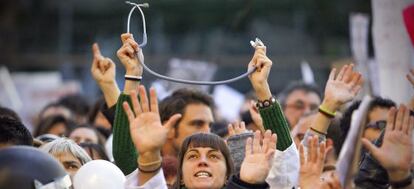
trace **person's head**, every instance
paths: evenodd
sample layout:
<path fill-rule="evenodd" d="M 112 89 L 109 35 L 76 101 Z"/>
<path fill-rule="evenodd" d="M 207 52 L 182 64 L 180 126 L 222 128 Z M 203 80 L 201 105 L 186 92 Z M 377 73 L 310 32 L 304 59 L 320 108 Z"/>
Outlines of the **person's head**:
<path fill-rule="evenodd" d="M 100 145 L 95 143 L 80 143 L 79 145 L 84 149 L 93 160 L 99 160 L 99 159 L 103 160 L 110 161 L 103 147 L 103 146 Z"/>
<path fill-rule="evenodd" d="M 103 128 L 107 130 L 111 130 L 112 129 L 112 125 L 104 115 L 101 110 L 103 110 L 106 105 L 105 102 L 104 97 L 103 99 L 102 97 L 98 99 L 92 107 L 89 113 L 88 122 L 90 124 L 98 128 Z"/>
<path fill-rule="evenodd" d="M 291 134 L 294 142 L 297 147 L 298 148 L 305 135 L 306 131 L 309 129 L 313 122 L 316 116 L 316 113 L 312 113 L 310 114 L 309 114 L 302 116 L 296 125 L 291 131 Z"/>
<path fill-rule="evenodd" d="M 94 127 L 86 125 L 82 125 L 75 128 L 70 132 L 69 137 L 71 139 L 77 143 L 77 144 L 84 143 L 92 143 L 102 145 L 106 144 L 105 143 L 104 138 Z"/>
<path fill-rule="evenodd" d="M 49 155 L 33 147 L 19 146 L 13 146 L 0 150 L 0 171 L 1 175 L 0 180 L 0 188 L 5 189 L 27 189 L 44 188 L 67 189 L 72 185 L 71 180 L 59 162 Z"/>
<path fill-rule="evenodd" d="M 380 135 L 381 130 L 385 127 L 385 123 L 387 119 L 387 115 L 390 108 L 397 106 L 392 100 L 386 99 L 379 97 L 373 97 L 373 98 L 369 105 L 365 128 L 363 135 L 363 137 L 369 139 L 367 140 L 373 141 L 377 139 Z M 358 109 L 361 101 L 355 101 L 350 105 L 344 113 L 340 121 L 341 137 L 341 143 L 343 143 L 348 132 L 350 127 L 352 115 L 354 111 Z"/>
<path fill-rule="evenodd" d="M 65 96 L 60 99 L 59 99 L 57 103 L 65 107 L 70 110 L 73 115 L 73 120 L 78 124 L 86 124 L 88 120 L 88 114 L 90 109 L 89 104 L 89 103 L 86 98 L 78 94 L 73 94 L 75 95 L 69 95 Z"/>
<path fill-rule="evenodd" d="M 206 94 L 199 91 L 185 89 L 181 89 L 176 91 L 171 95 L 163 100 L 159 105 L 160 115 L 161 120 L 164 124 L 172 115 L 179 113 L 183 116 L 182 117 L 168 134 L 168 138 L 169 142 L 171 142 L 173 150 L 177 153 L 179 150 L 182 143 L 186 137 L 191 135 L 195 133 L 202 132 L 206 133 L 210 132 L 210 127 L 214 121 L 213 112 L 214 108 L 214 104 L 212 98 Z"/>
<path fill-rule="evenodd" d="M 40 120 L 34 132 L 35 137 L 46 134 L 52 134 L 58 136 L 67 136 L 69 131 L 74 127 L 75 127 L 75 123 L 61 115 L 55 115 L 53 116 L 45 117 L 44 119 Z"/>
<path fill-rule="evenodd" d="M 62 116 L 67 119 L 72 119 L 72 115 L 73 116 L 70 110 L 62 105 L 57 103 L 52 103 L 48 104 L 40 111 L 38 116 L 38 120 L 43 120 L 48 117 L 53 116 Z"/>
<path fill-rule="evenodd" d="M 74 176 L 81 166 L 90 161 L 91 161 L 91 159 L 85 150 L 81 147 L 71 140 L 66 138 L 59 138 L 40 147 L 41 150 L 50 154 L 56 158 L 63 166 L 68 174 L 72 177 Z"/>
<path fill-rule="evenodd" d="M 179 155 L 178 162 L 179 160 L 177 180 L 175 188 L 179 189 L 183 184 L 187 188 L 202 188 L 221 189 L 226 183 L 228 178 L 230 177 L 234 170 L 233 162 L 232 161 L 229 150 L 223 139 L 216 135 L 205 133 L 198 133 L 188 137 L 183 141 Z"/>
<path fill-rule="evenodd" d="M 0 106 L 0 116 L 3 117 L 9 117 L 21 122 L 21 119 L 16 112 L 8 108 Z"/>
<path fill-rule="evenodd" d="M 31 146 L 33 143 L 33 138 L 31 134 L 27 128 L 23 125 L 23 123 L 10 116 L 0 116 L 0 148 L 1 148 L 14 145 L 26 145 Z"/>
<path fill-rule="evenodd" d="M 364 131 L 363 136 L 363 137 L 369 139 L 367 140 L 373 141 L 377 139 L 380 135 L 382 129 L 385 128 L 386 124 L 387 116 L 389 111 L 392 107 L 396 107 L 396 104 L 392 100 L 379 97 L 374 97 L 372 101 L 370 103 L 368 111 L 367 124 Z"/>
<path fill-rule="evenodd" d="M 317 109 L 321 102 L 321 94 L 317 86 L 303 83 L 304 82 L 294 82 L 287 86 L 278 96 L 278 98 L 282 106 L 285 115 L 290 126 L 294 127 L 302 116 L 312 111 Z"/>

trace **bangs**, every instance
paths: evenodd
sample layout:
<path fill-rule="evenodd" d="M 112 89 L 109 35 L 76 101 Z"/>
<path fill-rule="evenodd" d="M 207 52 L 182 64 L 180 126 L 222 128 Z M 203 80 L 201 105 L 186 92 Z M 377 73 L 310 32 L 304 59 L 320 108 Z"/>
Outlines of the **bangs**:
<path fill-rule="evenodd" d="M 186 151 L 191 148 L 204 147 L 209 147 L 222 152 L 223 153 L 227 151 L 228 151 L 227 145 L 225 143 L 223 139 L 222 140 L 219 136 L 212 134 L 198 133 L 188 137 L 184 143 L 187 143 L 187 147 Z"/>

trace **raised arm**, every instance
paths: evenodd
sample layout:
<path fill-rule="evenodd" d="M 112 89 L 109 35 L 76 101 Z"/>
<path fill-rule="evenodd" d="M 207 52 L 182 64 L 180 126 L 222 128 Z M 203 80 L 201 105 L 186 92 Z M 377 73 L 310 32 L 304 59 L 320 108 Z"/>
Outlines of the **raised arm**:
<path fill-rule="evenodd" d="M 330 73 L 329 78 L 326 84 L 324 98 L 322 103 L 319 108 L 319 111 L 316 116 L 310 128 L 309 132 L 319 135 L 320 139 L 324 139 L 332 119 L 335 115 L 337 110 L 344 104 L 353 100 L 361 89 L 362 81 L 362 77 L 360 73 L 353 71 L 353 64 L 343 66 L 337 76 L 335 67 Z M 307 134 L 304 139 L 308 136 Z"/>
<path fill-rule="evenodd" d="M 134 111 L 131 109 L 129 103 L 125 102 L 123 103 L 123 107 L 128 117 L 129 123 L 129 128 L 134 146 L 140 157 L 136 160 L 138 164 L 138 185 L 141 186 L 158 174 L 161 168 L 162 157 L 161 156 L 161 149 L 166 141 L 168 132 L 181 117 L 181 114 L 174 114 L 163 126 L 161 123 L 158 107 L 158 103 L 156 93 L 154 89 L 150 89 L 150 99 L 148 99 L 146 92 L 145 87 L 141 86 L 139 88 L 139 94 L 140 100 L 139 102 L 135 91 L 131 91 L 131 98 Z M 165 184 L 165 180 L 161 181 Z"/>
<path fill-rule="evenodd" d="M 411 167 L 413 142 L 412 141 L 412 132 L 414 124 L 414 117 L 410 116 L 410 110 L 402 104 L 399 109 L 391 108 L 388 115 L 383 142 L 379 148 L 366 139 L 362 139 L 363 145 L 368 149 L 371 154 L 387 171 L 391 186 L 395 188 L 414 188 L 414 184 L 412 182 Z"/>
<path fill-rule="evenodd" d="M 264 137 L 262 139 L 260 131 L 256 131 L 253 138 L 249 137 L 246 142 L 245 151 L 245 155 L 240 171 L 240 175 L 235 175 L 230 179 L 227 187 L 228 189 L 249 188 L 267 188 L 269 187 L 265 180 L 268 175 L 273 163 L 273 158 L 275 151 L 277 140 L 276 134 L 272 134 L 270 130 L 269 130 L 264 133 Z M 246 186 L 241 188 L 240 185 Z"/>
<path fill-rule="evenodd" d="M 142 60 L 143 60 L 142 51 L 134 40 L 131 34 L 121 34 L 121 40 L 123 44 L 121 48 L 117 51 L 117 55 L 124 67 L 126 71 L 125 82 L 124 89 L 118 100 L 116 107 L 116 113 L 115 120 L 113 128 L 113 153 L 116 165 L 127 175 L 137 168 L 137 164 L 136 161 L 137 157 L 137 153 L 130 137 L 128 126 L 129 125 L 127 117 L 121 105 L 125 102 L 129 102 L 131 105 L 129 92 L 135 90 L 136 90 L 140 83 L 140 79 L 138 78 L 142 76 L 142 66 L 139 60 Z M 137 53 L 138 51 L 141 56 L 140 59 L 138 58 Z"/>
<path fill-rule="evenodd" d="M 318 136 L 312 136 L 308 141 L 307 147 L 308 145 L 308 152 L 305 154 L 304 150 L 305 148 L 303 144 L 300 144 L 299 150 L 300 156 L 300 175 L 299 184 L 300 188 L 305 189 L 341 189 L 340 183 L 337 176 L 335 172 L 329 175 L 325 181 L 321 179 L 325 159 L 326 155 L 325 150 L 326 152 L 326 146 L 324 142 L 319 144 L 318 140 Z"/>
<path fill-rule="evenodd" d="M 117 84 L 115 79 L 116 67 L 112 60 L 106 57 L 102 56 L 98 44 L 94 43 L 92 47 L 93 55 L 93 59 L 91 68 L 91 72 L 94 79 L 103 93 L 105 101 L 107 106 L 110 107 L 115 105 L 120 94 L 120 91 Z"/>
<path fill-rule="evenodd" d="M 263 120 L 263 125 L 265 130 L 270 130 L 278 135 L 277 150 L 283 151 L 293 144 L 292 139 L 290 135 L 289 128 L 286 120 L 284 116 L 280 105 L 272 96 L 269 86 L 268 82 L 268 78 L 272 65 L 272 61 L 267 57 L 266 52 L 266 47 L 262 46 L 257 46 L 253 57 L 249 64 L 249 67 L 257 67 L 256 71 L 252 73 L 249 77 L 251 83 L 253 87 L 260 104 L 264 105 L 258 108 L 261 116 Z"/>

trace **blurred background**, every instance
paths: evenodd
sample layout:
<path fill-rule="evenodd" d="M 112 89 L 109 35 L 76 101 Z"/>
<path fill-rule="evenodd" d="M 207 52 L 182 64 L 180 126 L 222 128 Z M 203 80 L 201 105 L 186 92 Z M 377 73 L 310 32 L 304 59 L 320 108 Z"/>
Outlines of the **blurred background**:
<path fill-rule="evenodd" d="M 150 7 L 144 9 L 147 23 L 148 44 L 143 50 L 146 62 L 150 67 L 160 73 L 174 75 L 174 68 L 181 64 L 204 64 L 203 70 L 196 66 L 191 69 L 193 74 L 185 78 L 197 78 L 207 70 L 212 70 L 202 77 L 213 80 L 228 79 L 244 73 L 253 53 L 249 41 L 258 36 L 266 45 L 268 54 L 274 63 L 270 80 L 271 87 L 276 95 L 290 81 L 307 78 L 307 82 L 314 82 L 320 86 L 324 86 L 331 66 L 352 62 L 350 16 L 354 13 L 362 13 L 368 20 L 371 16 L 371 2 L 354 0 L 342 1 L 320 0 L 316 1 L 302 0 L 150 0 Z M 90 69 L 92 58 L 91 47 L 94 42 L 98 42 L 104 56 L 108 56 L 116 63 L 118 82 L 122 90 L 124 70 L 116 56 L 116 52 L 121 46 L 120 35 L 126 31 L 127 18 L 131 6 L 119 0 L 1 0 L 0 5 L 0 64 L 3 68 L 0 74 L 2 81 L 0 85 L 0 104 L 22 110 L 33 107 L 32 111 L 37 110 L 49 101 L 68 93 L 80 93 L 91 98 L 97 98 L 101 94 L 90 73 Z M 141 42 L 142 24 L 140 13 L 135 12 L 131 20 L 132 32 L 136 40 Z M 249 81 L 245 79 L 228 86 L 242 95 L 252 90 Z M 368 21 L 368 29 L 366 39 L 367 57 L 374 56 L 370 32 L 370 26 L 372 22 Z M 152 75 L 144 73 L 143 83 L 150 86 L 156 80 Z M 168 90 L 172 87 L 170 83 L 158 82 Z M 212 94 L 214 88 L 202 88 Z"/>

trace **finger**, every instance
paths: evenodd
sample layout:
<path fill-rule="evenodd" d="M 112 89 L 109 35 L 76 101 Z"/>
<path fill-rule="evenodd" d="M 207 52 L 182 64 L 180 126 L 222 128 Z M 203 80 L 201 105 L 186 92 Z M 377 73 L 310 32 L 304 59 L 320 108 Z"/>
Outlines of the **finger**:
<path fill-rule="evenodd" d="M 228 124 L 228 130 L 229 136 L 231 136 L 235 135 L 235 131 L 232 124 Z"/>
<path fill-rule="evenodd" d="M 134 114 L 131 109 L 128 103 L 127 102 L 123 102 L 123 108 L 127 116 L 129 123 L 132 123 L 135 117 Z"/>
<path fill-rule="evenodd" d="M 408 134 L 408 130 L 410 122 L 410 112 L 409 108 L 405 108 L 403 121 L 402 122 L 402 127 L 401 125 L 402 132 L 405 132 L 403 133 Z"/>
<path fill-rule="evenodd" d="M 258 131 L 257 130 L 254 134 L 253 143 L 253 153 L 260 153 L 262 151 L 261 148 L 260 142 L 261 136 L 260 132 Z"/>
<path fill-rule="evenodd" d="M 342 67 L 336 78 L 336 80 L 337 80 L 341 81 L 343 78 L 346 71 L 347 71 L 348 65 L 346 65 Z"/>
<path fill-rule="evenodd" d="M 135 57 L 135 51 L 132 46 L 128 45 L 125 46 L 125 51 L 127 55 L 131 58 Z"/>
<path fill-rule="evenodd" d="M 241 122 L 240 123 L 240 132 L 243 133 L 247 130 L 246 129 L 245 122 L 243 121 Z"/>
<path fill-rule="evenodd" d="M 311 146 L 308 153 L 310 154 L 310 160 L 308 161 L 316 163 L 317 162 L 318 144 L 318 140 L 317 136 L 313 136 L 311 140 Z"/>
<path fill-rule="evenodd" d="M 362 141 L 363 146 L 373 155 L 376 160 L 378 160 L 378 154 L 377 156 L 378 152 L 377 153 L 378 149 L 378 148 L 367 139 L 363 138 Z"/>
<path fill-rule="evenodd" d="M 240 132 L 240 126 L 239 121 L 238 123 L 237 121 L 232 124 L 234 126 L 234 130 L 236 135 L 239 134 L 240 134 L 241 130 Z"/>
<path fill-rule="evenodd" d="M 299 146 L 299 150 L 300 162 L 301 168 L 305 163 L 305 159 L 304 148 L 303 144 L 300 144 Z"/>
<path fill-rule="evenodd" d="M 142 113 L 142 109 L 140 104 L 138 100 L 137 93 L 137 91 L 136 90 L 132 90 L 130 93 L 130 96 L 133 107 L 136 115 L 138 115 Z"/>
<path fill-rule="evenodd" d="M 95 58 L 103 57 L 102 56 L 102 55 L 100 51 L 100 49 L 98 43 L 94 43 L 92 47 L 93 54 Z"/>
<path fill-rule="evenodd" d="M 121 40 L 123 44 L 130 38 L 132 37 L 132 34 L 128 33 L 125 33 L 121 35 Z"/>
<path fill-rule="evenodd" d="M 404 117 L 404 113 L 406 109 L 406 107 L 402 104 L 401 104 L 398 110 L 396 117 L 395 126 L 394 130 L 401 131 L 402 127 L 402 125 Z"/>
<path fill-rule="evenodd" d="M 351 84 L 349 85 L 353 87 L 356 86 L 358 84 L 360 79 L 361 79 L 362 75 L 360 73 L 356 72 L 354 73 L 353 74 L 351 80 L 349 84 Z"/>
<path fill-rule="evenodd" d="M 270 149 L 266 152 L 266 156 L 265 154 L 266 158 L 265 156 L 266 160 L 272 160 L 274 156 L 274 155 L 276 152 L 276 150 L 274 149 Z"/>
<path fill-rule="evenodd" d="M 269 148 L 270 149 L 276 149 L 277 143 L 277 134 L 275 133 L 273 134 L 272 134 L 270 143 Z"/>
<path fill-rule="evenodd" d="M 265 132 L 264 135 L 262 149 L 262 151 L 266 153 L 269 149 L 270 144 L 272 135 L 270 130 L 269 130 Z"/>
<path fill-rule="evenodd" d="M 347 69 L 345 73 L 344 72 L 344 76 L 342 80 L 343 81 L 346 83 L 348 83 L 352 80 L 352 76 L 354 75 L 353 67 L 355 66 L 352 64 L 350 64 Z"/>
<path fill-rule="evenodd" d="M 325 159 L 326 151 L 326 144 L 327 143 L 323 142 L 319 144 L 319 151 L 317 159 L 318 159 L 318 164 L 320 165 L 321 171 L 322 171 Z"/>
<path fill-rule="evenodd" d="M 246 140 L 245 153 L 245 157 L 246 157 L 252 154 L 253 153 L 252 142 L 252 138 L 250 137 Z"/>
<path fill-rule="evenodd" d="M 158 104 L 157 94 L 155 88 L 151 87 L 150 90 L 150 108 L 151 112 L 154 112 L 158 114 L 159 113 Z"/>
<path fill-rule="evenodd" d="M 257 46 L 255 49 L 255 55 L 266 55 L 266 47 L 264 46 Z"/>
<path fill-rule="evenodd" d="M 135 42 L 133 38 L 129 38 L 127 41 L 128 45 L 129 43 L 130 45 L 134 50 L 136 52 L 140 51 L 139 50 L 139 46 L 137 42 Z"/>
<path fill-rule="evenodd" d="M 174 115 L 170 117 L 166 123 L 164 125 L 165 129 L 167 129 L 167 131 L 168 131 L 174 127 L 181 118 L 183 116 L 180 114 L 174 114 Z"/>
<path fill-rule="evenodd" d="M 330 73 L 329 76 L 328 81 L 331 81 L 335 79 L 336 69 L 337 68 L 333 68 Z"/>
<path fill-rule="evenodd" d="M 393 130 L 394 130 L 395 115 L 397 110 L 395 109 L 397 108 L 393 107 L 389 110 L 387 118 L 386 133 L 388 133 Z"/>
<path fill-rule="evenodd" d="M 142 85 L 140 85 L 139 88 L 139 94 L 141 103 L 142 111 L 144 112 L 148 112 L 150 111 L 149 108 L 148 100 L 145 87 Z"/>

